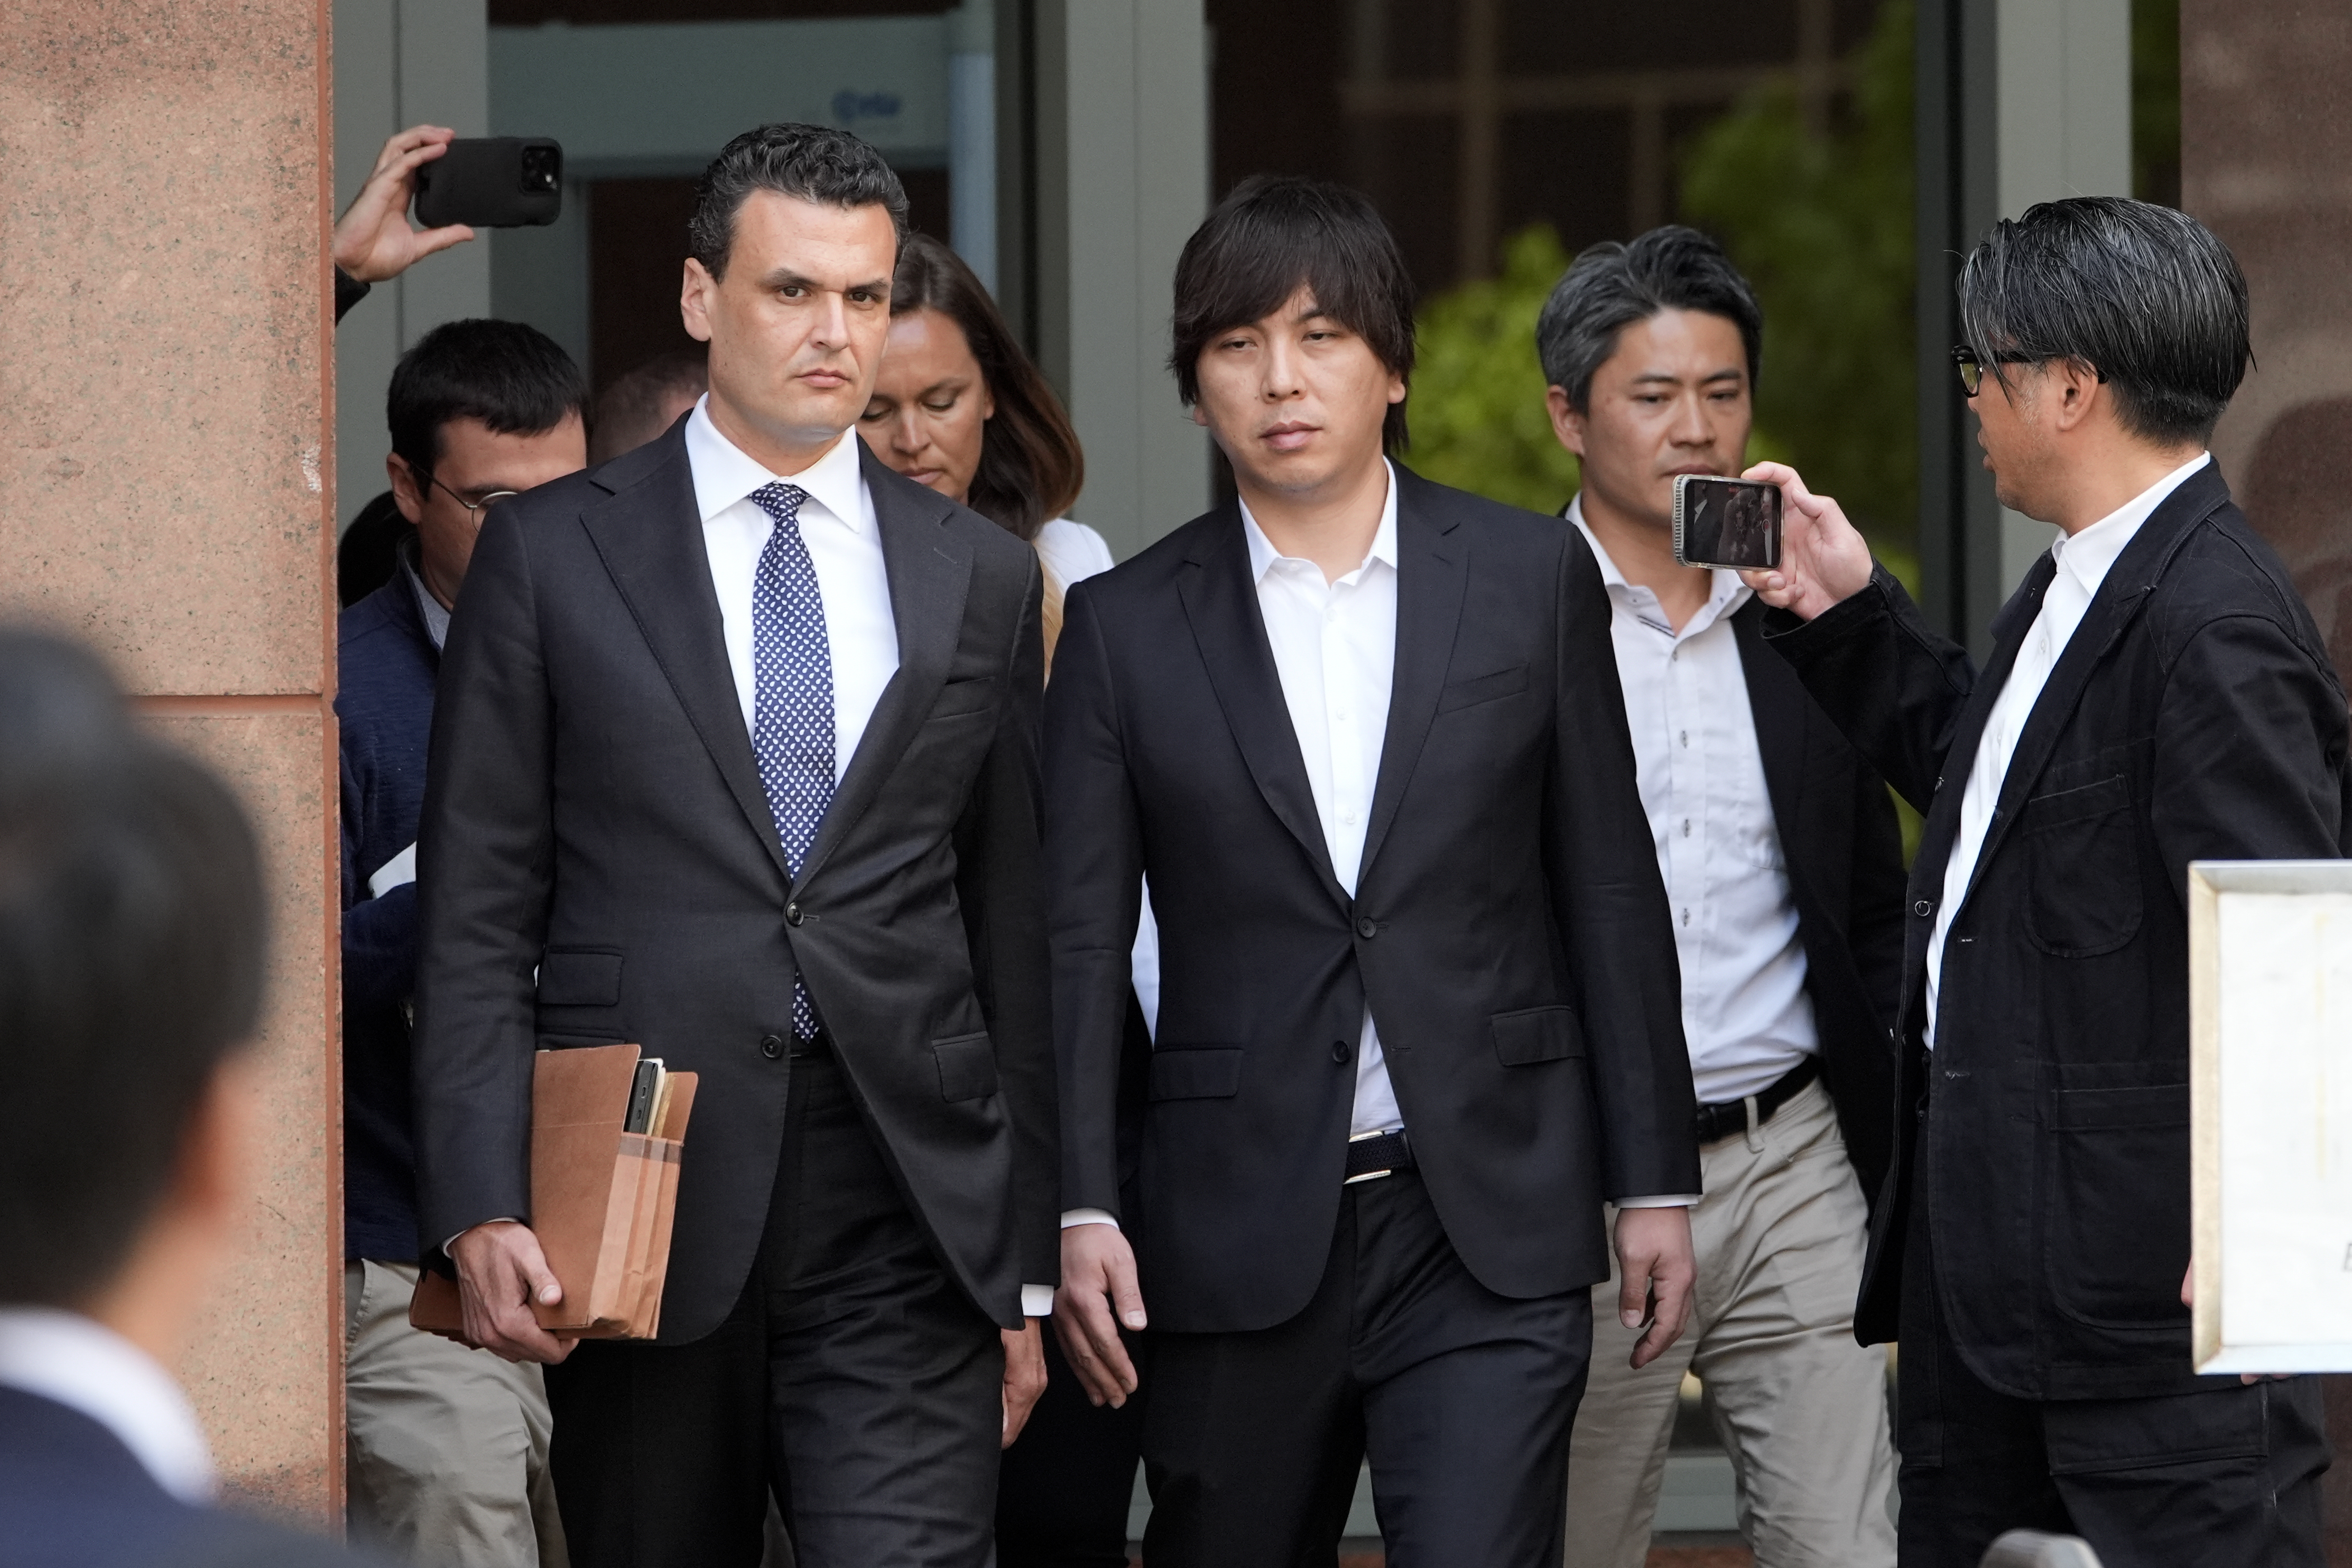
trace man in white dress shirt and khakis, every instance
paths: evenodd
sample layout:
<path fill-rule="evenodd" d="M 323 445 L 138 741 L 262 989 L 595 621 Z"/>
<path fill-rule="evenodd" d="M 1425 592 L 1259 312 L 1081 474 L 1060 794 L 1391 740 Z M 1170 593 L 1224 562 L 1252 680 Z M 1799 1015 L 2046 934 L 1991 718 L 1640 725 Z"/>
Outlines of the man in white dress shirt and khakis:
<path fill-rule="evenodd" d="M 1705 1196 L 1691 1212 L 1698 1273 L 1691 1332 L 1664 1355 L 1637 1370 L 1609 1347 L 1631 1338 L 1597 1312 L 1592 1374 L 1571 1440 L 1567 1563 L 1573 1568 L 1639 1568 L 1646 1554 L 1685 1371 L 1703 1379 L 1738 1481 L 1740 1530 L 1767 1568 L 1882 1568 L 1895 1560 L 1885 1353 L 1857 1344 L 1852 1330 L 1871 1198 L 1886 1168 L 1893 1061 L 1887 1040 L 1902 951 L 1904 869 L 1892 798 L 1759 635 L 1761 607 L 1734 572 L 1676 564 L 1670 513 L 1675 475 L 1737 473 L 1749 433 L 1761 318 L 1748 286 L 1712 241 L 1685 227 L 1587 248 L 1556 287 L 1538 327 L 1555 430 L 1581 461 L 1583 488 L 1566 514 L 1601 561 L 1643 805 L 1672 906 L 1686 1037 L 1698 1102 Z"/>

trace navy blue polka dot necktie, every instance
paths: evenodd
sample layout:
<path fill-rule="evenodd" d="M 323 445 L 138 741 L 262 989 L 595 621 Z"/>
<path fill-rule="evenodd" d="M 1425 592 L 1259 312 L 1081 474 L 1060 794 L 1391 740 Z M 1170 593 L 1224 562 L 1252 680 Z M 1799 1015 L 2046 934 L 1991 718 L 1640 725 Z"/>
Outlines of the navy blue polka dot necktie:
<path fill-rule="evenodd" d="M 808 493 L 793 485 L 771 482 L 748 497 L 773 518 L 774 526 L 758 563 L 752 600 L 756 693 L 753 747 L 764 789 L 792 873 L 798 878 L 835 791 L 836 751 L 833 674 L 821 589 L 799 523 L 799 510 Z M 804 980 L 796 980 L 793 1002 L 794 1032 L 804 1041 L 816 1036 L 816 1019 Z"/>

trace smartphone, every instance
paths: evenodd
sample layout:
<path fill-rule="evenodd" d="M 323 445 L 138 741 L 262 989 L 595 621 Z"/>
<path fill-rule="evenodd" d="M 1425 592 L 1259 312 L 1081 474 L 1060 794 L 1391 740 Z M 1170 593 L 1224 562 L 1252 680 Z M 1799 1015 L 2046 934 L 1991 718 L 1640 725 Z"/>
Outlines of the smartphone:
<path fill-rule="evenodd" d="M 1777 486 L 1761 482 L 1684 474 L 1674 478 L 1673 538 L 1675 558 L 1683 565 L 1753 570 L 1778 567 L 1781 551 L 1781 493 Z"/>
<path fill-rule="evenodd" d="M 425 228 L 461 224 L 479 228 L 543 225 L 556 222 L 562 208 L 562 150 L 551 138 L 454 139 L 441 157 L 417 167 L 413 211 L 416 221 Z"/>

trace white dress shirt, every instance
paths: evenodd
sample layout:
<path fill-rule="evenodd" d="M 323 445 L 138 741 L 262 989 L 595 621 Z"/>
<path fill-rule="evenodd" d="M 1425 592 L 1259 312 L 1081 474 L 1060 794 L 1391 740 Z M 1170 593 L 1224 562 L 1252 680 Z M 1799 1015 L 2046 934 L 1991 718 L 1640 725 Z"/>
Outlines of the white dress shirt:
<path fill-rule="evenodd" d="M 1681 973 L 1682 1015 L 1698 1100 L 1724 1103 L 1759 1092 L 1819 1049 L 1799 920 L 1765 775 L 1742 661 L 1731 618 L 1751 596 L 1734 570 L 1716 570 L 1708 600 L 1676 632 L 1652 589 L 1628 582 L 1583 517 L 1579 497 L 1567 514 L 1591 546 L 1612 604 L 1612 636 L 1637 766 L 1638 784 L 1669 901 Z"/>
<path fill-rule="evenodd" d="M 49 1308 L 0 1307 L 0 1384 L 48 1399 L 95 1420 L 125 1446 L 162 1489 L 183 1503 L 203 1507 L 214 1500 L 217 1481 L 205 1438 L 184 1390 L 148 1354 L 89 1318 Z"/>
<path fill-rule="evenodd" d="M 1381 519 L 1369 552 L 1360 566 L 1330 582 L 1313 561 L 1279 555 L 1244 502 L 1240 510 L 1261 612 L 1336 878 L 1351 897 L 1355 894 L 1388 718 L 1396 653 L 1397 559 L 1396 486 L 1391 469 Z M 1351 1135 L 1394 1130 L 1403 1124 L 1374 1022 L 1367 1006 L 1358 1050 Z"/>
<path fill-rule="evenodd" d="M 881 695 L 898 668 L 898 644 L 879 527 L 861 466 L 859 438 L 849 430 L 817 462 L 795 476 L 772 475 L 719 432 L 708 416 L 706 393 L 688 419 L 685 441 L 729 657 L 747 731 L 756 727 L 757 679 L 754 654 L 753 598 L 759 561 L 775 526 L 768 512 L 748 498 L 762 486 L 781 480 L 808 493 L 796 516 L 818 580 L 831 661 L 835 708 L 836 782 L 845 774 Z M 1023 1284 L 1024 1315 L 1040 1318 L 1052 1312 L 1052 1286 Z"/>
<path fill-rule="evenodd" d="M 772 517 L 749 497 L 770 483 L 785 482 L 807 492 L 797 517 L 820 589 L 830 653 L 835 716 L 835 779 L 845 775 L 881 694 L 898 667 L 898 644 L 878 525 L 861 468 L 858 439 L 848 431 L 811 467 L 790 476 L 773 475 L 727 439 L 709 419 L 706 395 L 688 419 L 685 441 L 730 662 L 748 732 L 755 727 L 757 686 L 752 605 L 759 561 L 774 528 Z"/>
<path fill-rule="evenodd" d="M 2111 568 L 2158 506 L 2210 459 L 2202 452 L 2104 518 L 2071 537 L 2060 537 L 2050 548 L 2057 568 L 2005 683 L 1990 710 L 1970 767 L 1927 957 L 1927 1043 L 1934 1048 L 1942 965 L 1950 924 L 1966 898 L 2013 752 L 2048 678 Z"/>

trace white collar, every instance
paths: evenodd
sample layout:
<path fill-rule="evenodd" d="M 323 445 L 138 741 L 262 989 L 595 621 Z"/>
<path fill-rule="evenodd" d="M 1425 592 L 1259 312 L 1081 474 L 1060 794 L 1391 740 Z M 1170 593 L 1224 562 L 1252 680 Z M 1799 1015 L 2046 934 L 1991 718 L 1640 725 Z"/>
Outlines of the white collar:
<path fill-rule="evenodd" d="M 1358 577 L 1365 568 L 1377 559 L 1395 570 L 1398 560 L 1397 534 L 1397 488 L 1393 466 L 1383 457 L 1387 484 L 1381 517 L 1363 564 L 1337 580 L 1343 583 Z M 1261 582 L 1276 560 L 1297 558 L 1284 558 L 1264 533 L 1244 499 L 1239 503 L 1250 559 L 1253 582 Z"/>
<path fill-rule="evenodd" d="M 774 475 L 722 434 L 709 417 L 707 392 L 689 415 L 684 435 L 700 517 L 706 522 L 770 483 L 787 482 L 807 492 L 834 518 L 859 534 L 866 532 L 867 507 L 862 504 L 862 476 L 858 439 L 854 430 L 845 431 L 824 455 L 801 473 L 787 476 Z"/>
<path fill-rule="evenodd" d="M 2058 567 L 2075 578 L 2087 595 L 2095 596 L 2108 571 L 2149 517 L 2173 491 L 2211 460 L 2208 452 L 2200 452 L 2196 457 L 2168 474 L 2115 511 L 2071 537 L 2062 534 L 2052 545 L 2051 553 Z"/>
<path fill-rule="evenodd" d="M 30 1307 L 0 1307 L 0 1383 L 72 1408 L 101 1425 L 128 1448 L 163 1490 L 184 1503 L 199 1507 L 212 1501 L 217 1483 L 206 1440 L 184 1390 L 159 1364 L 131 1343 L 89 1318 L 60 1310 Z"/>
<path fill-rule="evenodd" d="M 1751 593 L 1736 571 L 1714 568 L 1709 599 L 1677 633 L 1667 624 L 1654 591 L 1626 579 L 1582 514 L 1580 489 L 1566 508 L 1565 518 L 1581 533 L 1592 549 L 1605 586 L 1613 598 L 1622 598 L 1636 617 L 1680 640 L 1699 634 L 1717 621 L 1736 612 Z"/>

